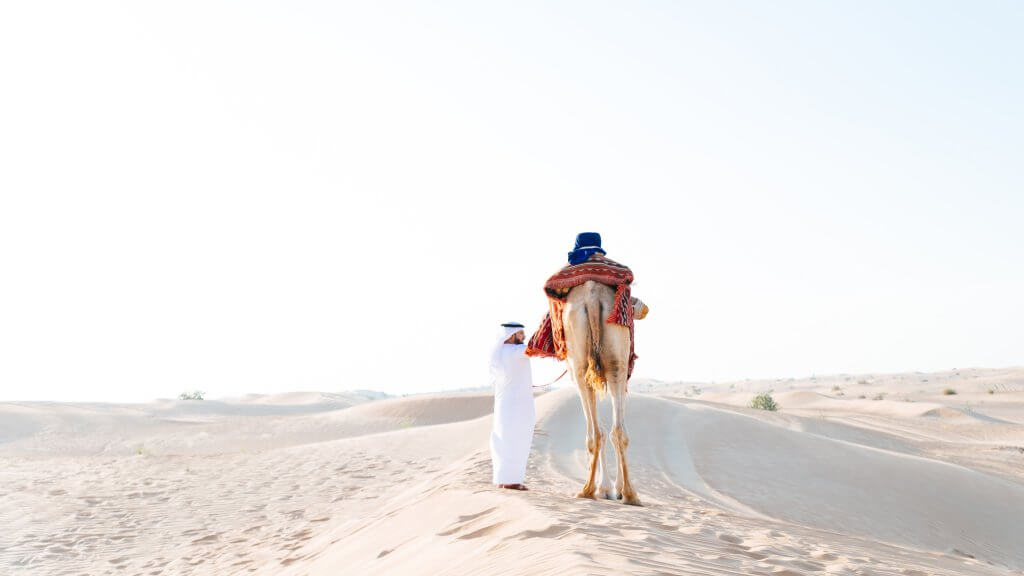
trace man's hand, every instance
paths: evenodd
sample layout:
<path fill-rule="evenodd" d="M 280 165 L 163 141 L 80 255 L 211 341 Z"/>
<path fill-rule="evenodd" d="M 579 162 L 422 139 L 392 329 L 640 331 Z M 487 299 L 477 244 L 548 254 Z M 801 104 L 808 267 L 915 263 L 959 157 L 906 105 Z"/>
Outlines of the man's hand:
<path fill-rule="evenodd" d="M 631 302 L 633 306 L 634 310 L 634 319 L 641 320 L 645 318 L 649 312 L 649 307 L 636 297 L 631 297 Z"/>

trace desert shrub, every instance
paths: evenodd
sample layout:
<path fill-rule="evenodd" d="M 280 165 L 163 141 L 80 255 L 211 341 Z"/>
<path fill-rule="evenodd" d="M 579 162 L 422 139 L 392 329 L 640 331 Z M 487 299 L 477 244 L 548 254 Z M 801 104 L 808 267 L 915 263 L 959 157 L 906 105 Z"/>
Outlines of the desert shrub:
<path fill-rule="evenodd" d="M 759 394 L 752 399 L 750 406 L 752 408 L 771 411 L 776 411 L 779 407 L 772 397 L 770 392 Z"/>
<path fill-rule="evenodd" d="M 950 388 L 946 388 L 942 391 L 944 395 L 956 395 L 957 393 L 955 389 Z"/>
<path fill-rule="evenodd" d="M 878 393 L 871 399 L 877 401 L 884 400 L 885 396 L 885 393 Z"/>
<path fill-rule="evenodd" d="M 180 400 L 204 400 L 204 392 L 200 391 L 194 391 L 192 392 L 182 392 L 179 396 Z"/>

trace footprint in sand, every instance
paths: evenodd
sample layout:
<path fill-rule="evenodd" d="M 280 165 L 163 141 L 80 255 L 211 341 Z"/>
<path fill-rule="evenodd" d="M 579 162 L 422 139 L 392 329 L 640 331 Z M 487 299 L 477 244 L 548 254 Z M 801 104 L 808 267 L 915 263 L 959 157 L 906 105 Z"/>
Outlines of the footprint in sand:
<path fill-rule="evenodd" d="M 686 535 L 709 535 L 712 531 L 701 525 L 694 525 L 692 526 L 681 526 L 678 531 Z"/>
<path fill-rule="evenodd" d="M 725 533 L 717 533 L 717 538 L 722 541 L 732 544 L 739 545 L 743 543 L 743 539 L 737 536 Z"/>
<path fill-rule="evenodd" d="M 210 534 L 205 536 L 191 541 L 191 544 L 196 545 L 211 544 L 219 540 L 219 535 L 215 534 Z"/>
<path fill-rule="evenodd" d="M 515 536 L 516 539 L 523 540 L 534 538 L 557 538 L 572 531 L 570 526 L 562 524 L 553 524 L 547 528 L 540 530 L 528 530 L 521 532 Z"/>
<path fill-rule="evenodd" d="M 476 539 L 487 535 L 493 532 L 505 524 L 505 522 L 497 522 L 457 537 L 458 540 Z"/>
<path fill-rule="evenodd" d="M 446 536 L 455 534 L 467 528 L 472 525 L 474 521 L 487 515 L 493 512 L 498 508 L 495 507 L 491 507 L 479 512 L 471 514 L 458 516 L 456 521 L 449 525 L 449 528 L 436 534 L 439 536 Z"/>

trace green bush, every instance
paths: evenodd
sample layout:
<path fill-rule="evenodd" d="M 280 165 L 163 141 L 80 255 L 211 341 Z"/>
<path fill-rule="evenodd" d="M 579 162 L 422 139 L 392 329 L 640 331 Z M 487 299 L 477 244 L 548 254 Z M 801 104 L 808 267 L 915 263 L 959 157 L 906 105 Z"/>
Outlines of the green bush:
<path fill-rule="evenodd" d="M 204 400 L 204 392 L 200 391 L 193 391 L 192 393 L 184 392 L 179 395 L 180 400 Z"/>
<path fill-rule="evenodd" d="M 763 393 L 758 395 L 753 398 L 750 404 L 750 408 L 772 411 L 778 410 L 779 406 L 774 400 L 770 393 Z"/>

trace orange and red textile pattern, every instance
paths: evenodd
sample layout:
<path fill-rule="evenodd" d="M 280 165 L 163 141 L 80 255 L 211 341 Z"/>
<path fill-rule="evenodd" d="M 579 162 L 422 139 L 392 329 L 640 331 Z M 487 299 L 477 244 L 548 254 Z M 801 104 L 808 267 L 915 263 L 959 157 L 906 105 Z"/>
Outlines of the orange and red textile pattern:
<path fill-rule="evenodd" d="M 633 274 L 629 268 L 599 254 L 594 254 L 584 263 L 566 266 L 548 279 L 544 286 L 549 302 L 549 310 L 528 343 L 526 354 L 530 356 L 556 358 L 564 361 L 566 357 L 565 342 L 562 320 L 565 301 L 570 290 L 589 281 L 594 281 L 616 288 L 614 308 L 606 319 L 607 323 L 619 324 L 630 328 L 630 358 L 627 378 L 631 377 L 635 361 L 637 357 L 634 352 L 634 314 L 631 302 L 630 284 L 633 280 Z"/>

